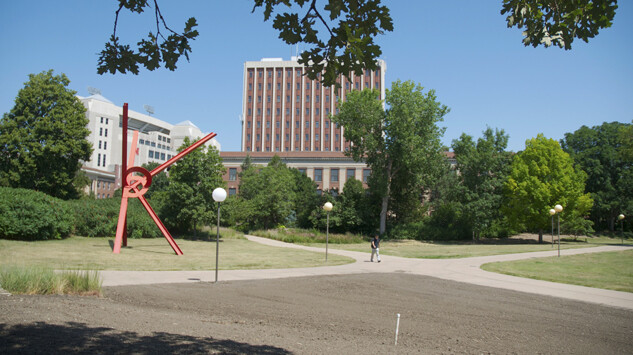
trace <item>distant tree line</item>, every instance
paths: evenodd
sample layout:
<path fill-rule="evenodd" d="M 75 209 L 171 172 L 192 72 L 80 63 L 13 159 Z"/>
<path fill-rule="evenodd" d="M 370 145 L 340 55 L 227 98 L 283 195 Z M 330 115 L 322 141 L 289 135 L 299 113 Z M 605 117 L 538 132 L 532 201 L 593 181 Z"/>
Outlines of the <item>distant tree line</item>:
<path fill-rule="evenodd" d="M 350 91 L 346 102 L 340 103 L 340 114 L 330 118 L 345 127 L 345 138 L 353 143 L 349 156 L 368 165 L 372 171 L 366 190 L 360 181 L 349 178 L 340 194 L 326 191 L 318 195 L 316 184 L 304 174 L 285 165 L 277 156 L 266 166 L 255 166 L 247 156 L 240 173 L 239 195 L 228 198 L 223 204 L 222 223 L 245 231 L 280 227 L 325 228 L 326 215 L 321 206 L 329 200 L 335 206 L 330 215 L 330 230 L 338 232 L 366 233 L 378 232 L 393 238 L 436 239 L 460 239 L 502 237 L 525 231 L 542 234 L 551 228 L 551 216 L 547 212 L 557 204 L 562 204 L 561 225 L 563 233 L 580 235 L 600 231 L 616 231 L 618 215 L 633 216 L 633 124 L 613 122 L 591 127 L 583 126 L 558 142 L 540 135 L 527 141 L 524 150 L 514 153 L 507 151 L 508 136 L 503 130 L 487 128 L 478 139 L 465 134 L 451 143 L 457 165 L 451 166 L 442 154 L 448 149 L 439 143 L 444 130 L 438 126 L 449 109 L 438 101 L 433 90 L 426 91 L 416 83 L 397 81 L 387 90 L 384 107 L 374 90 Z M 63 74 L 58 76 L 49 71 L 33 75 L 18 94 L 14 108 L 0 119 L 0 187 L 31 189 L 66 200 L 80 199 L 87 179 L 80 172 L 81 161 L 89 158 L 91 152 L 84 108 L 67 86 L 69 81 Z M 214 188 L 226 186 L 222 179 L 225 169 L 215 147 L 202 147 L 186 156 L 166 172 L 156 175 L 146 196 L 167 227 L 178 233 L 195 233 L 216 220 L 217 206 L 210 195 Z M 89 218 L 78 207 L 75 220 L 82 221 L 75 231 L 91 231 Z M 147 218 L 138 223 L 138 236 L 154 236 Z M 6 211 L 10 209 L 12 193 L 5 191 Z M 190 145 L 187 139 L 179 149 Z M 626 230 L 631 230 L 631 223 L 625 223 Z M 107 232 L 100 229 L 98 236 Z"/>

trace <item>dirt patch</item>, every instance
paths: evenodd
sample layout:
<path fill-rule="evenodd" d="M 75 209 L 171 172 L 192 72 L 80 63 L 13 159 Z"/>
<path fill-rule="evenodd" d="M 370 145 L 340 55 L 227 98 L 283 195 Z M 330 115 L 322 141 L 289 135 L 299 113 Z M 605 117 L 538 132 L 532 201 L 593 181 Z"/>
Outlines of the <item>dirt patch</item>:
<path fill-rule="evenodd" d="M 454 282 L 427 277 L 402 274 L 362 274 L 232 282 L 108 287 L 103 298 L 67 296 L 0 296 L 0 353 L 63 353 L 72 352 L 95 353 L 157 353 L 295 354 L 424 353 L 547 353 L 568 354 L 633 353 L 633 311 Z M 394 346 L 396 316 L 401 313 L 398 346 Z"/>

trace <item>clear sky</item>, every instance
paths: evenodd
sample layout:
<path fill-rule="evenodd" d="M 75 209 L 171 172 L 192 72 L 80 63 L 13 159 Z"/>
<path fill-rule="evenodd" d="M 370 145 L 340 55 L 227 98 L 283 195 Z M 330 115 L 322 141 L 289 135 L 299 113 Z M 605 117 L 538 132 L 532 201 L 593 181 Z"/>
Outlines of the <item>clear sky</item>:
<path fill-rule="evenodd" d="M 500 15 L 501 1 L 483 0 L 422 1 L 395 0 L 383 2 L 391 9 L 395 30 L 378 38 L 387 66 L 387 87 L 395 80 L 413 80 L 426 88 L 435 90 L 439 101 L 451 108 L 442 125 L 447 129 L 442 141 L 448 146 L 464 132 L 478 138 L 487 126 L 506 130 L 510 137 L 508 150 L 518 151 L 523 149 L 526 140 L 540 133 L 557 140 L 585 125 L 592 126 L 614 121 L 631 123 L 633 119 L 633 1 L 620 1 L 613 25 L 588 42 L 575 41 L 572 50 L 523 47 L 521 30 L 507 28 L 504 16 Z M 240 112 L 244 62 L 269 57 L 281 57 L 287 60 L 297 50 L 281 42 L 271 22 L 264 22 L 261 8 L 251 14 L 253 0 L 212 1 L 202 0 L 160 0 L 159 4 L 169 26 L 179 31 L 190 16 L 198 18 L 200 36 L 192 45 L 193 52 L 189 63 L 182 61 L 175 73 L 162 68 L 153 72 L 143 70 L 137 75 L 96 74 L 98 56 L 112 32 L 117 1 L 113 0 L 45 0 L 0 0 L 0 113 L 8 112 L 13 106 L 16 95 L 28 79 L 28 74 L 53 69 L 56 74 L 65 73 L 71 81 L 69 87 L 82 96 L 88 96 L 87 87 L 99 88 L 104 96 L 119 106 L 128 101 L 132 110 L 143 112 L 146 104 L 155 107 L 155 117 L 173 124 L 189 119 L 205 132 L 216 132 L 223 151 L 240 150 Z M 122 40 L 134 43 L 155 28 L 153 13 L 139 14 L 123 13 L 117 33 Z"/>

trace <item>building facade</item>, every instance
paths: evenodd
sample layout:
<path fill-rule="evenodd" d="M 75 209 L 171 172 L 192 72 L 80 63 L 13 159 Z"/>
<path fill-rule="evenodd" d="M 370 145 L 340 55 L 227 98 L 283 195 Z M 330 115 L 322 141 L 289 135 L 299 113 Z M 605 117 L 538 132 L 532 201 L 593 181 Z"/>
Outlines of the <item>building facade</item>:
<path fill-rule="evenodd" d="M 93 152 L 90 160 L 82 163 L 82 169 L 91 180 L 86 192 L 95 194 L 96 198 L 103 198 L 112 197 L 115 190 L 121 187 L 122 142 L 123 138 L 122 125 L 122 106 L 116 105 L 101 95 L 97 94 L 87 97 L 77 97 L 87 109 L 86 115 L 89 121 L 88 128 L 91 132 L 87 139 L 93 145 Z M 128 109 L 128 122 L 127 147 L 131 147 L 133 136 L 133 131 L 138 131 L 139 135 L 136 151 L 134 155 L 134 165 L 139 166 L 151 162 L 162 163 L 170 159 L 178 153 L 177 149 L 181 146 L 186 137 L 193 141 L 206 135 L 189 120 L 174 125 L 145 114 Z M 220 145 L 215 138 L 206 143 L 220 149 Z M 133 158 L 128 151 L 128 161 Z"/>
<path fill-rule="evenodd" d="M 328 191 L 334 195 L 343 190 L 344 183 L 351 177 L 366 183 L 370 173 L 365 163 L 354 161 L 343 153 L 351 145 L 344 137 L 344 128 L 332 122 L 329 117 L 338 113 L 338 102 L 346 99 L 347 93 L 352 90 L 375 89 L 380 92 L 380 100 L 385 98 L 385 77 L 386 63 L 379 59 L 377 69 L 373 71 L 366 70 L 360 75 L 352 74 L 350 80 L 342 75 L 337 80 L 341 87 L 328 87 L 321 84 L 318 77 L 315 81 L 306 77 L 304 66 L 298 63 L 296 56 L 286 61 L 280 58 L 265 58 L 259 61 L 249 61 L 244 63 L 241 152 L 220 152 L 227 171 L 223 179 L 227 182 L 229 196 L 238 193 L 240 166 L 248 154 L 254 164 L 264 166 L 277 154 L 288 167 L 300 169 L 317 184 L 317 192 Z"/>
<path fill-rule="evenodd" d="M 378 68 L 374 71 L 365 70 L 361 75 L 351 74 L 349 81 L 343 74 L 338 78 L 339 88 L 323 86 L 319 80 L 310 80 L 305 74 L 305 69 L 294 56 L 290 61 L 285 61 L 280 58 L 265 58 L 259 61 L 249 61 L 244 64 L 242 122 L 242 151 L 253 152 L 313 152 L 344 151 L 351 144 L 344 139 L 344 127 L 340 127 L 330 121 L 330 116 L 338 113 L 338 100 L 345 101 L 347 93 L 352 90 L 375 89 L 380 92 L 380 100 L 385 98 L 385 79 L 386 65 L 384 61 L 378 59 Z"/>

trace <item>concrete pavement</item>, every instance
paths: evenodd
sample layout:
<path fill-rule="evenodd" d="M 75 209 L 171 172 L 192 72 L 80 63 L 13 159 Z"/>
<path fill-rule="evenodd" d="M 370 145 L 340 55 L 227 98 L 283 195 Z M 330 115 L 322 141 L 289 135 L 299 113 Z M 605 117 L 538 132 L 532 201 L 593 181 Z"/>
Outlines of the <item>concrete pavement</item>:
<path fill-rule="evenodd" d="M 370 253 L 329 249 L 329 253 L 353 258 L 357 261 L 347 265 L 306 268 L 250 270 L 220 270 L 218 281 L 231 281 L 329 275 L 369 273 L 405 273 L 435 277 L 460 282 L 575 300 L 629 309 L 633 309 L 633 293 L 615 291 L 529 279 L 488 272 L 481 269 L 481 265 L 489 262 L 508 261 L 542 257 L 557 256 L 557 250 L 551 251 L 453 259 L 414 259 L 383 255 L 381 263 L 369 262 Z M 104 286 L 135 285 L 148 284 L 199 282 L 211 282 L 215 280 L 215 271 L 106 271 L 100 271 Z M 272 246 L 294 248 L 324 253 L 324 248 L 306 247 L 253 236 L 247 236 L 248 240 Z M 599 252 L 627 250 L 631 246 L 600 246 L 602 247 L 561 250 L 561 255 L 570 255 Z"/>

